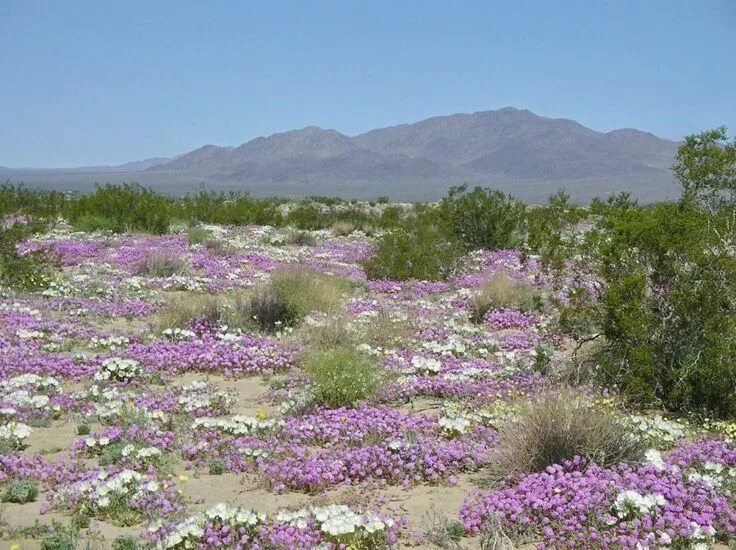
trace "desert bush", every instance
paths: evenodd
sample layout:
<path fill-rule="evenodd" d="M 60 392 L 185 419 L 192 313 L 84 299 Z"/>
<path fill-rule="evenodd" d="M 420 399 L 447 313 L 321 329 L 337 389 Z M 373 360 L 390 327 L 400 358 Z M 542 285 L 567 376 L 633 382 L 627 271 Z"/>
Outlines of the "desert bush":
<path fill-rule="evenodd" d="M 113 540 L 112 545 L 112 550 L 137 550 L 141 547 L 138 542 L 134 537 L 126 535 L 120 535 Z"/>
<path fill-rule="evenodd" d="M 38 489 L 37 485 L 27 480 L 12 480 L 6 490 L 2 497 L 2 501 L 5 502 L 23 504 L 34 501 L 38 495 Z"/>
<path fill-rule="evenodd" d="M 160 234 L 168 232 L 172 214 L 172 199 L 135 184 L 109 185 L 96 187 L 94 193 L 77 195 L 65 204 L 64 213 L 72 225 L 95 223 L 102 223 L 104 227 L 97 227 L 119 232 L 130 230 L 137 230 Z"/>
<path fill-rule="evenodd" d="M 527 260 L 529 253 L 537 255 L 541 261 L 543 268 L 549 271 L 560 272 L 565 266 L 567 261 L 574 253 L 577 225 L 586 218 L 587 213 L 584 209 L 570 203 L 570 196 L 561 191 L 550 197 L 546 205 L 535 208 L 531 207 L 527 209 L 525 219 L 526 234 L 522 251 L 522 260 Z"/>
<path fill-rule="evenodd" d="M 188 265 L 185 259 L 163 250 L 152 250 L 145 253 L 136 268 L 136 274 L 141 276 L 158 277 L 168 277 L 187 273 L 189 269 Z"/>
<path fill-rule="evenodd" d="M 521 408 L 519 416 L 508 421 L 499 428 L 499 443 L 493 466 L 493 474 L 499 478 L 508 476 L 518 478 L 530 473 L 543 471 L 546 467 L 579 456 L 585 462 L 607 467 L 623 462 L 635 463 L 641 460 L 645 449 L 641 441 L 631 434 L 628 428 L 616 420 L 615 416 L 594 410 L 584 398 L 571 394 L 564 393 L 557 396 L 545 396 Z"/>
<path fill-rule="evenodd" d="M 513 248 L 519 244 L 524 217 L 525 205 L 500 191 L 475 187 L 472 191 L 468 191 L 468 186 L 452 187 L 441 201 L 438 211 L 440 219 L 457 242 L 461 243 L 467 250 L 486 249 Z"/>
<path fill-rule="evenodd" d="M 41 542 L 41 550 L 75 550 L 76 546 L 75 538 L 70 530 L 59 525 L 55 525 L 54 531 L 44 536 Z"/>
<path fill-rule="evenodd" d="M 91 432 L 91 428 L 89 424 L 84 423 L 82 424 L 77 425 L 77 435 L 81 436 L 85 436 L 90 434 Z"/>
<path fill-rule="evenodd" d="M 487 279 L 480 288 L 471 298 L 471 317 L 474 322 L 480 323 L 488 311 L 494 309 L 517 309 L 524 312 L 540 309 L 542 305 L 542 295 L 533 287 L 516 281 L 502 273 L 496 273 Z"/>
<path fill-rule="evenodd" d="M 119 224 L 114 220 L 99 214 L 85 214 L 73 220 L 72 225 L 75 230 L 87 232 L 102 231 L 110 231 L 115 232 L 120 230 Z"/>
<path fill-rule="evenodd" d="M 194 227 L 196 228 L 189 228 L 186 232 L 188 243 L 191 245 L 199 244 L 203 244 L 207 242 L 211 237 L 210 232 L 204 229 Z"/>
<path fill-rule="evenodd" d="M 624 204 L 609 208 L 598 223 L 598 228 L 588 233 L 580 252 L 578 276 L 569 293 L 569 300 L 561 315 L 561 327 L 581 345 L 594 339 L 602 342 L 595 357 L 602 383 L 616 386 L 633 401 L 640 404 L 661 404 L 671 410 L 725 416 L 736 414 L 736 367 L 732 360 L 736 350 L 736 265 L 731 244 L 736 236 L 736 221 L 732 210 L 708 212 L 693 204 L 684 202 L 679 204 L 666 203 L 648 207 Z"/>
<path fill-rule="evenodd" d="M 354 285 L 349 280 L 301 269 L 290 269 L 272 272 L 270 282 L 255 291 L 250 298 L 250 316 L 261 330 L 272 331 L 287 327 L 293 327 L 310 312 L 334 313 L 338 311 L 345 293 L 350 292 Z"/>
<path fill-rule="evenodd" d="M 370 357 L 353 347 L 341 346 L 326 350 L 316 350 L 307 354 L 303 361 L 304 368 L 311 378 L 313 391 L 316 402 L 332 408 L 354 405 L 358 402 L 372 396 L 383 376 Z"/>
<path fill-rule="evenodd" d="M 346 221 L 339 221 L 332 224 L 331 230 L 332 234 L 336 236 L 347 236 L 351 234 L 355 231 L 355 227 L 353 223 Z"/>
<path fill-rule="evenodd" d="M 448 238 L 439 225 L 426 218 L 419 219 L 409 229 L 396 229 L 386 234 L 380 239 L 372 257 L 363 264 L 364 270 L 369 279 L 383 279 L 406 280 L 412 279 L 431 280 L 443 280 L 456 271 L 461 257 L 457 244 Z"/>
<path fill-rule="evenodd" d="M 39 290 L 47 287 L 53 277 L 54 265 L 52 257 L 44 251 L 27 252 L 22 254 L 18 251 L 19 244 L 33 233 L 42 229 L 42 224 L 34 223 L 15 223 L 5 226 L 0 225 L 0 284 L 15 289 L 27 291 Z"/>
<path fill-rule="evenodd" d="M 299 246 L 317 246 L 317 238 L 309 231 L 291 229 L 286 233 L 285 244 Z"/>

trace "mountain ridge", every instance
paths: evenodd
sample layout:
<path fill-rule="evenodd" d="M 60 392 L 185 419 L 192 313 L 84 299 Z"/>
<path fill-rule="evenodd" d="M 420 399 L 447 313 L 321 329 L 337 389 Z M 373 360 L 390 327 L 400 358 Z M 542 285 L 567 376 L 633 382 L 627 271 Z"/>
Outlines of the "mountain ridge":
<path fill-rule="evenodd" d="M 421 195 L 422 184 L 433 197 L 437 190 L 461 183 L 502 187 L 518 195 L 547 195 L 569 185 L 582 190 L 584 195 L 601 194 L 645 187 L 655 196 L 671 195 L 672 188 L 658 190 L 672 182 L 671 167 L 678 143 L 660 138 L 650 132 L 629 128 L 598 132 L 570 119 L 543 117 L 528 110 L 506 107 L 502 109 L 431 117 L 420 121 L 379 128 L 350 137 L 336 130 L 311 126 L 252 139 L 237 146 L 206 145 L 170 159 L 153 159 L 121 165 L 118 171 L 145 183 L 168 179 L 198 180 L 212 187 L 249 190 L 272 188 L 275 195 L 284 190 L 309 194 L 326 189 L 348 196 L 364 194 L 372 187 L 393 188 L 398 196 L 410 187 Z M 79 173 L 95 171 L 93 167 L 80 169 Z M 58 172 L 72 175 L 74 169 Z"/>

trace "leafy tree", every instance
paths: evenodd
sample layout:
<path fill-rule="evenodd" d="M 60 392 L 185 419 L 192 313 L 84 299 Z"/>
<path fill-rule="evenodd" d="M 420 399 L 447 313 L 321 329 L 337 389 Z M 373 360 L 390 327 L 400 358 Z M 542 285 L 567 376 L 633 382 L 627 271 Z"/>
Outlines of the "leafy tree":
<path fill-rule="evenodd" d="M 699 202 L 711 210 L 726 205 L 733 205 L 736 201 L 736 139 L 729 143 L 726 126 L 700 132 L 702 133 L 687 136 L 682 146 L 678 149 L 673 170 L 683 187 L 683 200 Z"/>

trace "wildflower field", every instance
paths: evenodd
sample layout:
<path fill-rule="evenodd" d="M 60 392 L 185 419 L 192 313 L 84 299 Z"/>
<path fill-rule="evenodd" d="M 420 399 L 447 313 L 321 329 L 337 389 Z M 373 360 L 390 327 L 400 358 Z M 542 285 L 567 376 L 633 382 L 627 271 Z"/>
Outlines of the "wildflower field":
<path fill-rule="evenodd" d="M 387 209 L 400 209 L 405 227 L 416 226 L 411 242 L 427 245 L 422 254 L 408 254 L 400 233 L 385 224 L 372 227 L 339 220 L 321 230 L 283 224 L 167 222 L 165 230 L 84 228 L 58 216 L 18 238 L 3 267 L 5 280 L 0 305 L 0 515 L 3 548 L 307 549 L 458 548 L 727 548 L 736 529 L 736 424 L 709 397 L 721 380 L 711 372 L 703 383 L 691 369 L 667 387 L 660 375 L 611 378 L 618 353 L 634 368 L 641 357 L 616 344 L 614 330 L 589 335 L 580 325 L 581 294 L 608 305 L 593 264 L 580 255 L 568 257 L 553 271 L 554 252 L 594 234 L 606 214 L 573 216 L 557 232 L 528 218 L 522 231 L 507 231 L 507 240 L 524 233 L 516 248 L 459 245 L 447 270 L 427 269 L 428 279 L 381 276 L 398 256 L 409 271 L 445 249 L 425 243 L 419 206 L 364 203 L 348 207 L 378 221 Z M 4 232 L 33 224 L 28 217 L 6 214 Z M 575 208 L 550 204 L 558 222 Z M 318 204 L 319 212 L 339 211 L 345 204 Z M 639 207 L 609 203 L 607 208 L 628 213 Z M 618 316 L 627 303 L 610 302 Z M 300 208 L 283 201 L 278 209 Z M 16 284 L 23 269 L 26 285 Z"/>

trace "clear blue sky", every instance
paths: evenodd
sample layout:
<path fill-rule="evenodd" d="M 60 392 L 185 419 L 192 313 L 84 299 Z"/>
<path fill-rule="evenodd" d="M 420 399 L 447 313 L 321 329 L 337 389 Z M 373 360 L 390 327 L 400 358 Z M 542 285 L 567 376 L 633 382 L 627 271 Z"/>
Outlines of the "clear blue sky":
<path fill-rule="evenodd" d="M 71 166 L 119 163 L 154 156 L 170 156 L 207 144 L 236 145 L 257 136 L 315 124 L 351 135 L 374 128 L 440 115 L 515 106 L 544 115 L 571 118 L 600 131 L 632 126 L 670 138 L 725 123 L 736 134 L 736 0 L 541 1 L 537 2 L 332 0 L 199 2 L 147 0 L 67 1 L 0 0 L 0 166 Z"/>

